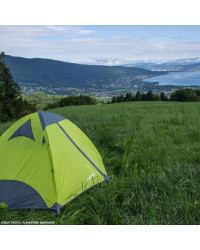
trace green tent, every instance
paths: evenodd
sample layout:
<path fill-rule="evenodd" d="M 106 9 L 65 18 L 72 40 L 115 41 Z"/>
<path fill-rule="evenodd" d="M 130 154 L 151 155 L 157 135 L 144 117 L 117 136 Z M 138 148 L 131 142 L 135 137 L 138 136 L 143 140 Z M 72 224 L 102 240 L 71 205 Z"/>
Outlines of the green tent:
<path fill-rule="evenodd" d="M 39 112 L 26 116 L 19 120 L 8 129 L 0 138 L 0 202 L 6 203 L 8 208 L 15 209 L 30 208 L 43 209 L 49 209 L 59 213 L 61 208 L 81 193 L 91 187 L 107 179 L 108 178 L 101 157 L 99 153 L 93 144 L 83 132 L 75 125 L 67 119 L 54 113 L 39 111 Z"/>

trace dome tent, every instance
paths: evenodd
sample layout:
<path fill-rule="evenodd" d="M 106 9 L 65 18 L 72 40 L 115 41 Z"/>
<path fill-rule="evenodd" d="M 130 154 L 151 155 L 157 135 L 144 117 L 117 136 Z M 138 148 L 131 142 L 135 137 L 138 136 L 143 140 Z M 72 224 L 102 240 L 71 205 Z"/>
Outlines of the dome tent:
<path fill-rule="evenodd" d="M 6 203 L 8 208 L 15 209 L 30 208 L 43 209 L 49 209 L 60 214 L 60 209 L 79 194 L 91 187 L 107 179 L 108 179 L 101 157 L 99 153 L 93 144 L 83 132 L 75 125 L 67 119 L 54 113 L 40 111 L 24 117 L 12 125 L 0 138 L 0 203 Z"/>

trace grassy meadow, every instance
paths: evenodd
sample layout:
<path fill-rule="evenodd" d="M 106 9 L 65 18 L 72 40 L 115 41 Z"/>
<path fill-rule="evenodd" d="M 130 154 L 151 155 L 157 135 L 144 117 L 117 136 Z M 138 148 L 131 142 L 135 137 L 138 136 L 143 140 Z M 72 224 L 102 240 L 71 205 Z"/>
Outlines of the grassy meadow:
<path fill-rule="evenodd" d="M 0 208 L 0 221 L 53 221 L 57 224 L 141 224 L 200 224 L 200 103 L 147 102 L 134 102 L 105 105 L 67 107 L 50 110 L 69 119 L 82 129 L 93 142 L 102 156 L 110 181 L 106 181 L 92 188 L 79 196 L 62 209 L 62 213 L 58 216 L 47 211 L 27 210 L 11 210 L 4 208 Z M 0 124 L 0 135 L 4 132 L 12 123 Z"/>

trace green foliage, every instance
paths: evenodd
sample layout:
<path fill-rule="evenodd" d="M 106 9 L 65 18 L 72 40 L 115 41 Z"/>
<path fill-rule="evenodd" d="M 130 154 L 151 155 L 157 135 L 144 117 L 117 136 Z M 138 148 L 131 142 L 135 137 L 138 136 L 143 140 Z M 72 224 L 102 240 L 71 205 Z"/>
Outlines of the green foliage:
<path fill-rule="evenodd" d="M 127 93 L 126 96 L 121 95 L 119 96 L 115 96 L 113 97 L 111 102 L 113 103 L 129 101 L 169 101 L 188 102 L 199 102 L 200 100 L 200 90 L 198 89 L 187 88 L 183 89 L 180 89 L 175 91 L 171 93 L 170 99 L 167 98 L 167 96 L 165 96 L 164 92 L 161 92 L 160 95 L 154 94 L 151 90 L 146 93 L 141 94 L 138 90 L 135 96 L 132 96 L 131 93 Z"/>
<path fill-rule="evenodd" d="M 9 68 L 6 65 L 4 59 L 5 61 L 5 54 L 2 52 L 0 55 L 0 121 L 5 122 L 14 119 L 16 119 L 28 113 L 33 112 L 34 112 L 36 108 L 34 104 L 30 104 L 26 101 L 22 99 L 20 92 L 20 88 L 18 84 L 14 82 Z"/>
<path fill-rule="evenodd" d="M 171 94 L 171 96 L 170 100 L 173 101 L 190 102 L 196 102 L 200 101 L 200 91 L 198 90 L 193 89 L 189 88 L 185 88 L 187 89 L 181 89 L 177 90 Z"/>
<path fill-rule="evenodd" d="M 168 101 L 169 99 L 165 96 L 164 92 L 161 92 L 160 95 L 160 100 L 163 101 Z"/>
<path fill-rule="evenodd" d="M 147 101 L 154 101 L 155 99 L 155 97 L 152 91 L 150 91 L 152 90 L 148 91 L 147 96 Z"/>
<path fill-rule="evenodd" d="M 39 110 L 43 110 L 45 106 L 47 106 L 49 104 L 53 104 L 51 103 L 58 102 L 62 97 L 63 99 L 63 96 L 57 95 L 51 95 L 43 93 L 42 93 L 38 92 L 40 93 L 24 94 L 21 96 L 30 103 L 34 103 L 36 106 L 38 111 Z"/>
<path fill-rule="evenodd" d="M 127 93 L 125 97 L 125 101 L 129 102 L 133 100 L 133 97 L 131 93 L 129 93 L 131 92 Z"/>
<path fill-rule="evenodd" d="M 166 224 L 170 225 L 175 224 L 195 224 L 199 225 L 200 221 L 200 153 L 200 132 L 198 124 L 200 124 L 200 103 L 152 102 L 131 102 L 106 105 L 82 106 L 71 106 L 55 109 L 50 111 L 68 118 L 84 131 L 96 146 L 103 158 L 110 180 L 94 187 L 79 196 L 64 207 L 60 216 L 55 215 L 47 211 L 27 210 L 18 210 L 0 209 L 0 221 L 55 221 L 55 224 L 128 224 Z M 12 123 L 0 124 L 0 133 L 4 132 Z"/>
<path fill-rule="evenodd" d="M 135 94 L 135 99 L 133 100 L 137 101 L 141 101 L 142 99 L 142 95 L 141 97 L 140 91 L 137 91 L 136 96 Z"/>
<path fill-rule="evenodd" d="M 44 110 L 51 109 L 58 107 L 70 106 L 83 105 L 93 105 L 97 104 L 97 100 L 89 96 L 79 95 L 81 96 L 68 96 L 60 99 L 59 101 L 52 103 L 47 104 L 45 108 L 44 106 Z"/>
<path fill-rule="evenodd" d="M 141 94 L 140 91 L 137 91 L 135 96 L 132 96 L 132 94 L 130 92 L 128 93 L 124 96 L 123 95 L 117 96 L 113 96 L 111 102 L 111 103 L 124 102 L 141 101 L 158 101 L 162 100 L 160 95 L 154 94 L 153 93 L 151 90 L 146 93 Z M 162 94 L 162 98 L 166 99 L 165 100 L 165 101 L 169 99 L 164 95 L 163 91 Z"/>
<path fill-rule="evenodd" d="M 7 208 L 7 204 L 3 202 L 0 202 L 0 210 L 1 208 L 6 209 Z"/>

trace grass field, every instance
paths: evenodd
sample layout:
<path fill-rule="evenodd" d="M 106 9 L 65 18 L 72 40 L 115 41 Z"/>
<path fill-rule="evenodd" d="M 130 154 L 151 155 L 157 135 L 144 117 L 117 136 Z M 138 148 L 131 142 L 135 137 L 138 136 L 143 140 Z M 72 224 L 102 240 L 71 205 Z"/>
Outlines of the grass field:
<path fill-rule="evenodd" d="M 0 221 L 53 221 L 57 224 L 177 224 L 200 224 L 200 103 L 144 102 L 89 106 L 67 107 L 51 110 L 69 119 L 82 129 L 94 143 L 101 154 L 110 179 L 92 188 L 75 199 L 62 209 L 62 213 L 58 216 L 47 211 L 25 210 L 9 210 L 4 208 L 0 208 Z M 0 124 L 0 135 L 4 132 L 12 123 Z"/>

